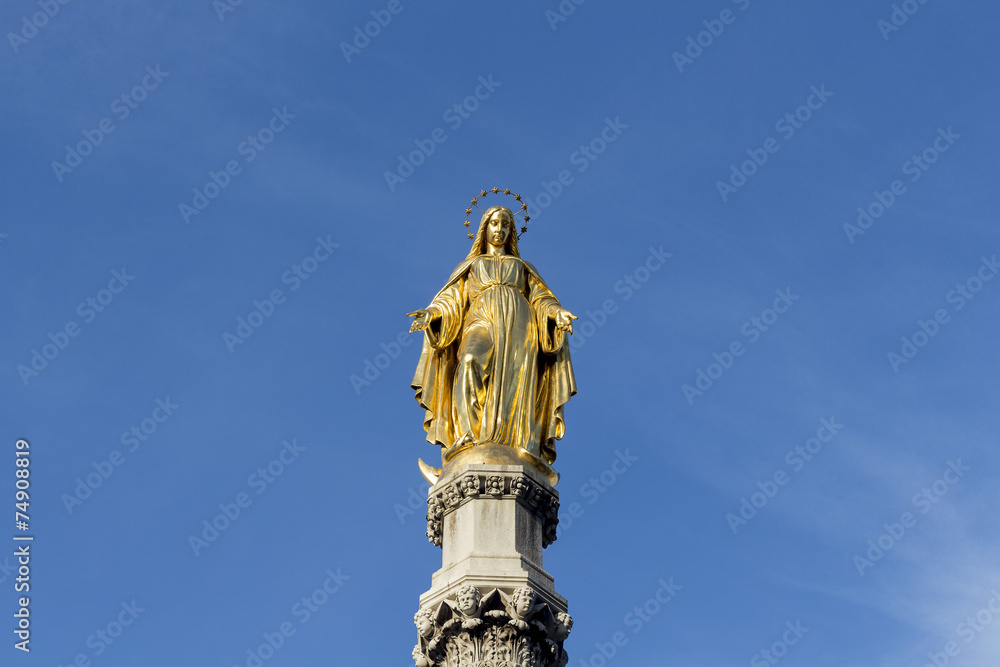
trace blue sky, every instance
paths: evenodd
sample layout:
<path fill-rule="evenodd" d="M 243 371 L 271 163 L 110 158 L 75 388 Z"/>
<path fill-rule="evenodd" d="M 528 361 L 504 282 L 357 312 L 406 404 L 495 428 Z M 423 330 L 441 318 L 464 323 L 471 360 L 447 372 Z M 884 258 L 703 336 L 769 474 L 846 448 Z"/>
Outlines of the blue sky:
<path fill-rule="evenodd" d="M 572 353 L 579 393 L 568 405 L 558 460 L 563 530 L 544 560 L 577 623 L 567 645 L 572 665 L 786 665 L 876 667 L 995 664 L 1000 657 L 997 549 L 997 346 L 1000 236 L 996 229 L 998 13 L 995 3 L 738 1 L 477 3 L 373 2 L 111 3 L 10 0 L 0 10 L 5 215 L 0 219 L 3 325 L 0 336 L 2 498 L 13 499 L 15 440 L 31 442 L 32 651 L 25 656 L 6 632 L 3 665 L 247 665 L 267 634 L 280 646 L 264 665 L 411 664 L 412 616 L 441 555 L 426 539 L 417 458 L 434 461 L 409 384 L 420 347 L 403 314 L 425 305 L 468 251 L 463 209 L 482 188 L 507 187 L 528 197 L 536 210 L 520 248 L 578 320 Z M 10 542 L 0 553 L 3 614 L 15 610 Z M 209 543 L 191 544 L 222 511 L 235 516 Z M 325 585 L 337 591 L 307 612 L 301 601 Z M 681 587 L 667 605 L 651 604 L 663 581 Z M 613 658 L 600 652 L 620 632 Z"/>

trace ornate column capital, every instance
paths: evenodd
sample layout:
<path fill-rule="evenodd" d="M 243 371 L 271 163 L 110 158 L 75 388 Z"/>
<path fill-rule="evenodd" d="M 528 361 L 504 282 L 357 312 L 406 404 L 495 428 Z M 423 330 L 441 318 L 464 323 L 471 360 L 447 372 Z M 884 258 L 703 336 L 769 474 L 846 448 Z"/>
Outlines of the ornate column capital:
<path fill-rule="evenodd" d="M 513 471 L 494 470 L 487 472 L 467 469 L 448 479 L 442 480 L 431 489 L 428 496 L 427 530 L 426 535 L 433 544 L 441 547 L 444 536 L 443 528 L 445 517 L 463 505 L 476 499 L 515 500 L 531 512 L 539 521 L 542 528 L 542 547 L 547 547 L 556 540 L 559 502 L 557 493 L 548 485 L 537 481 L 523 470 Z"/>
<path fill-rule="evenodd" d="M 494 588 L 483 597 L 479 588 L 469 585 L 458 589 L 454 596 L 445 599 L 436 605 L 423 608 L 416 613 L 414 619 L 418 632 L 419 641 L 412 651 L 416 667 L 565 667 L 569 658 L 563 649 L 563 642 L 571 632 L 573 622 L 569 614 L 553 609 L 530 587 L 522 587 L 506 591 Z"/>

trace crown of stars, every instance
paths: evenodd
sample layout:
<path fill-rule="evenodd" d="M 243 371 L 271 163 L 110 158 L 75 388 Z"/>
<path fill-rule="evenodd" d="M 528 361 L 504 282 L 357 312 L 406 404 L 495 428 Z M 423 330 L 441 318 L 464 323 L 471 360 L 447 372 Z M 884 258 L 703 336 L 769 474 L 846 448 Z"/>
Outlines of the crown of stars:
<path fill-rule="evenodd" d="M 494 186 L 491 190 L 482 190 L 478 196 L 471 199 L 471 206 L 466 209 L 466 218 L 464 224 L 467 229 L 469 239 L 474 241 L 474 236 L 471 232 L 468 216 L 472 213 L 472 205 L 484 213 L 486 212 L 477 204 L 479 199 L 490 194 L 497 194 L 502 193 L 512 197 L 521 204 L 519 212 L 523 214 L 523 223 L 520 233 L 517 234 L 518 240 L 527 230 L 527 223 L 531 218 L 526 212 L 528 207 L 526 203 L 522 202 L 520 194 L 512 194 L 509 188 L 501 190 Z"/>

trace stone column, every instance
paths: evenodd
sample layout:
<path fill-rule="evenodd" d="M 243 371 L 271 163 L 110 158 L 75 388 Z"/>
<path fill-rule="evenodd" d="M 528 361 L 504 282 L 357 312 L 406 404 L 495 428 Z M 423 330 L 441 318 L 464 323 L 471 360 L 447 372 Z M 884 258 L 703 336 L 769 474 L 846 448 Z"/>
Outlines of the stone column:
<path fill-rule="evenodd" d="M 507 446 L 487 444 L 474 447 L 452 458 L 428 494 L 428 538 L 443 549 L 442 567 L 432 577 L 431 589 L 420 597 L 420 608 L 415 617 L 419 641 L 412 654 L 418 667 L 563 667 L 568 659 L 562 645 L 572 627 L 566 601 L 555 591 L 553 579 L 542 567 L 542 550 L 555 540 L 558 517 L 558 495 L 546 475 Z"/>

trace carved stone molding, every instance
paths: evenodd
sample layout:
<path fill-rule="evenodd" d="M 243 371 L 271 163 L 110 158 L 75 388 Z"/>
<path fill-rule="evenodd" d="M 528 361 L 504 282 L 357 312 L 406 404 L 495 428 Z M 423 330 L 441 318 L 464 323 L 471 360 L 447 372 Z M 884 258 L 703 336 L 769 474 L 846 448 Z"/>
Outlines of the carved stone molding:
<path fill-rule="evenodd" d="M 532 511 L 542 524 L 543 548 L 548 546 L 556 540 L 559 502 L 553 491 L 520 472 L 492 472 L 488 473 L 470 473 L 461 475 L 432 491 L 428 498 L 427 529 L 426 534 L 430 542 L 438 546 L 442 545 L 444 517 L 460 506 L 475 499 L 495 500 L 514 499 Z"/>
<path fill-rule="evenodd" d="M 495 588 L 483 597 L 475 586 L 464 586 L 458 590 L 453 598 L 446 599 L 433 608 L 429 607 L 419 610 L 414 618 L 418 633 L 418 643 L 412 651 L 416 667 L 564 667 L 569 660 L 562 644 L 572 629 L 573 620 L 566 612 L 555 612 L 529 587 L 516 588 L 509 593 Z"/>

